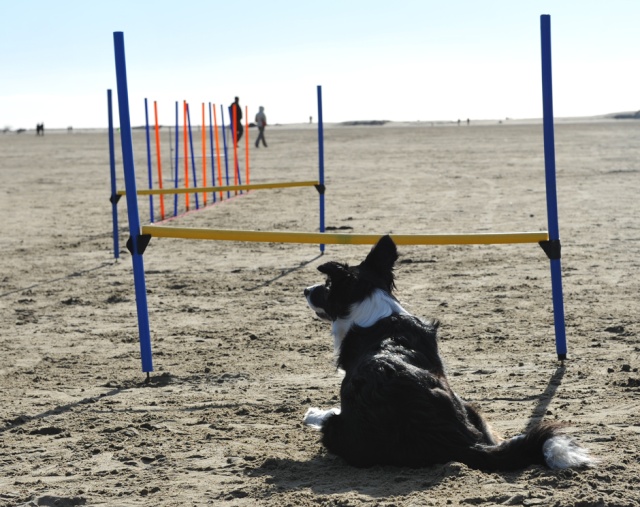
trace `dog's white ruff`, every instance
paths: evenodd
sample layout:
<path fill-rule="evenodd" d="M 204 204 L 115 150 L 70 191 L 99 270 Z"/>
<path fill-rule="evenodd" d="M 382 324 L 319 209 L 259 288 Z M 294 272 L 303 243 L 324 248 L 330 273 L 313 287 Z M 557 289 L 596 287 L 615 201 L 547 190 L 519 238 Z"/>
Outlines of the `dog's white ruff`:
<path fill-rule="evenodd" d="M 369 297 L 362 301 L 352 305 L 348 316 L 344 318 L 339 318 L 332 323 L 332 332 L 334 339 L 334 352 L 338 355 L 343 340 L 346 335 L 352 326 L 369 327 L 373 325 L 379 320 L 387 317 L 395 313 L 408 315 L 409 314 L 400 304 L 400 303 L 386 292 L 380 289 L 376 289 Z"/>
<path fill-rule="evenodd" d="M 306 425 L 314 429 L 319 430 L 321 429 L 326 419 L 332 415 L 337 415 L 341 412 L 340 408 L 334 408 L 327 410 L 322 410 L 315 407 L 310 407 L 307 411 L 302 422 Z"/>
<path fill-rule="evenodd" d="M 591 466 L 594 464 L 594 460 L 589 456 L 589 452 L 585 449 L 575 444 L 572 439 L 563 435 L 552 437 L 543 444 L 543 452 L 546 464 L 552 469 L 562 469 L 574 467 Z"/>

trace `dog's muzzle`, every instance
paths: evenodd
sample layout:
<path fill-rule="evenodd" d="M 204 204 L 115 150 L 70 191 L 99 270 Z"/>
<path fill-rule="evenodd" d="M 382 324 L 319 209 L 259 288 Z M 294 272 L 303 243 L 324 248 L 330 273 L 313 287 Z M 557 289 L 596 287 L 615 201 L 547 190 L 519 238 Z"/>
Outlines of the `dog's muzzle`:
<path fill-rule="evenodd" d="M 326 287 L 322 284 L 316 284 L 318 285 L 311 286 L 304 289 L 304 294 L 309 306 L 316 314 L 320 318 L 324 320 L 330 321 L 332 320 L 323 307 L 323 304 L 326 303 Z"/>

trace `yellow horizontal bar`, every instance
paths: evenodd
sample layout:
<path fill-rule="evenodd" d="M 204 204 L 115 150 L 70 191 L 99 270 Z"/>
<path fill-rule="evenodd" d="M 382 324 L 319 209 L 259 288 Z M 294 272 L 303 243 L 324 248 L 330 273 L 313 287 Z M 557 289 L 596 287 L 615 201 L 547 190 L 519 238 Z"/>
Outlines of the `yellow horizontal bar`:
<path fill-rule="evenodd" d="M 204 192 L 225 192 L 230 191 L 253 190 L 280 188 L 300 187 L 307 186 L 314 186 L 320 183 L 317 181 L 303 181 L 299 182 L 280 182 L 242 185 L 198 187 L 186 188 L 143 189 L 137 191 L 137 195 L 157 195 L 197 193 Z M 126 191 L 121 190 L 117 191 L 117 195 L 126 195 Z"/>
<path fill-rule="evenodd" d="M 376 243 L 382 235 L 376 234 L 346 234 L 324 233 L 282 232 L 264 232 L 260 231 L 187 228 L 149 225 L 142 227 L 142 234 L 149 234 L 155 237 L 256 242 L 292 243 L 331 244 L 348 244 L 371 245 Z M 549 239 L 547 231 L 535 232 L 484 233 L 470 234 L 390 235 L 397 245 L 455 245 L 488 244 L 535 243 Z"/>

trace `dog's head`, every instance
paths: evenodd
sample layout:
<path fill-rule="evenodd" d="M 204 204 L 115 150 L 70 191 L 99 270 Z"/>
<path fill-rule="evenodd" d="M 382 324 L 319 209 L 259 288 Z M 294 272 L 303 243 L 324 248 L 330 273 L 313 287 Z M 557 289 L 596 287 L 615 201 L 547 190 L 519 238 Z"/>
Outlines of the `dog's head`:
<path fill-rule="evenodd" d="M 325 283 L 308 287 L 304 291 L 308 304 L 319 317 L 332 322 L 348 316 L 354 304 L 362 302 L 374 293 L 377 288 L 391 296 L 395 287 L 394 282 L 393 267 L 398 257 L 396 245 L 389 235 L 382 237 L 369 253 L 364 261 L 357 266 L 350 266 L 344 263 L 328 262 L 319 266 L 318 270 L 328 276 Z"/>

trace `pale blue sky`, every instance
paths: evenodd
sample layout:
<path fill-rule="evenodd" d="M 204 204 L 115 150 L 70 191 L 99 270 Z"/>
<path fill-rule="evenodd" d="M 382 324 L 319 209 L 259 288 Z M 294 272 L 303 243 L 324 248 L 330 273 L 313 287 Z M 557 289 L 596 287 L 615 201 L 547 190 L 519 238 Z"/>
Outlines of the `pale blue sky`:
<path fill-rule="evenodd" d="M 175 100 L 186 100 L 196 108 L 204 101 L 228 105 L 237 94 L 253 116 L 260 104 L 265 107 L 270 123 L 299 123 L 316 116 L 316 85 L 323 85 L 325 122 L 387 118 L 394 121 L 519 118 L 541 117 L 540 36 L 539 15 L 551 14 L 555 116 L 584 116 L 640 109 L 640 29 L 640 0 L 397 0 L 393 1 L 331 0 L 209 1 L 121 0 L 0 0 L 0 127 L 33 128 L 40 121 L 50 128 L 106 127 L 106 89 L 115 87 L 113 31 L 124 31 L 133 125 L 144 124 L 144 98 L 158 101 L 161 123 L 172 124 Z"/>

